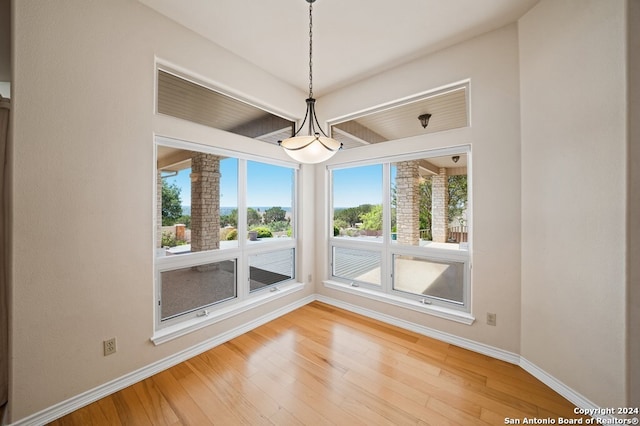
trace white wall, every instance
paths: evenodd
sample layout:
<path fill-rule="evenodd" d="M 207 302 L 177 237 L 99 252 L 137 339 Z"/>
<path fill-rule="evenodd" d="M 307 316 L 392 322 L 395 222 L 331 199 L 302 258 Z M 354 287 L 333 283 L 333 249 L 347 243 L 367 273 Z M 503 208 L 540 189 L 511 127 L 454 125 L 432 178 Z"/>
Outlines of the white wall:
<path fill-rule="evenodd" d="M 472 278 L 472 312 L 479 320 L 469 326 L 345 294 L 317 285 L 318 293 L 411 321 L 415 323 L 516 353 L 520 351 L 520 131 L 517 26 L 513 24 L 415 61 L 356 84 L 318 100 L 318 108 L 328 118 L 338 117 L 465 79 L 470 79 L 471 128 L 344 151 L 337 154 L 328 164 L 460 144 L 472 144 L 473 261 Z M 317 257 L 325 262 L 318 262 L 317 275 L 327 278 L 327 226 L 323 223 L 317 223 Z M 324 184 L 324 170 L 317 170 L 316 205 L 323 205 L 328 191 Z M 485 324 L 486 312 L 497 312 L 498 325 L 494 327 Z"/>
<path fill-rule="evenodd" d="M 156 55 L 268 105 L 271 100 L 279 111 L 297 111 L 306 95 L 177 25 L 135 1 L 88 2 L 83 0 L 56 2 L 22 0 L 13 2 L 15 30 L 14 35 L 13 140 L 12 276 L 10 421 L 18 420 L 217 335 L 314 292 L 311 284 L 302 292 L 156 347 L 149 340 L 153 331 L 153 275 L 154 195 L 153 132 L 286 158 L 278 148 L 259 143 L 241 145 L 237 138 L 223 140 L 218 131 L 174 120 L 154 118 L 154 59 Z M 301 250 L 303 254 L 302 277 L 308 273 L 312 258 L 311 231 L 305 231 Z M 312 174 L 303 175 L 305 206 L 302 221 L 313 222 L 312 199 L 305 197 L 312 185 Z M 118 352 L 106 358 L 102 353 L 102 340 L 114 336 L 118 338 Z"/>
<path fill-rule="evenodd" d="M 625 2 L 590 0 L 543 0 L 519 21 L 520 42 L 522 141 L 522 356 L 603 408 L 625 406 L 626 371 L 625 366 L 625 243 L 626 147 L 625 94 Z"/>
<path fill-rule="evenodd" d="M 628 315 L 627 342 L 629 346 L 627 357 L 629 373 L 629 389 L 628 406 L 640 406 L 640 265 L 637 261 L 640 257 L 640 228 L 636 219 L 640 216 L 640 24 L 640 1 L 628 1 L 627 28 L 627 47 L 628 115 L 628 172 L 629 186 L 627 196 L 627 227 L 628 232 L 627 241 L 628 252 L 627 258 L 628 276 L 627 281 L 628 285 L 627 304 Z"/>

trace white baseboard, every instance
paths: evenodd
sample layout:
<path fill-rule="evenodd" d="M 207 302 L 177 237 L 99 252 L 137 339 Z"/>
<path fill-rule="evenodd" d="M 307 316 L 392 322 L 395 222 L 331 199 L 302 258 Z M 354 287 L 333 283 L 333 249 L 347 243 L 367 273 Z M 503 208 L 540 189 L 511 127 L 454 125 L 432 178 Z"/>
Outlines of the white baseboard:
<path fill-rule="evenodd" d="M 316 296 L 311 295 L 283 307 L 210 339 L 204 341 L 194 346 L 151 364 L 92 389 L 25 418 L 19 420 L 8 426 L 39 426 L 48 423 L 98 400 L 178 364 L 254 329 L 266 323 L 314 301 Z"/>
<path fill-rule="evenodd" d="M 321 295 L 316 295 L 316 300 L 356 313 L 408 330 L 494 358 L 508 362 L 519 366 L 579 408 L 592 413 L 602 412 L 601 408 L 579 393 L 569 387 L 524 358 L 517 354 L 437 330 L 390 316 L 385 314 Z M 597 415 L 597 419 L 605 419 L 614 420 L 613 416 Z"/>
<path fill-rule="evenodd" d="M 581 409 L 588 410 L 600 410 L 595 404 L 524 358 L 517 354 L 427 327 L 355 305 L 317 294 L 306 297 L 254 320 L 171 356 L 92 389 L 11 424 L 10 426 L 36 426 L 48 423 L 67 414 L 191 358 L 290 312 L 316 300 L 340 308 L 448 343 L 497 359 L 518 365 Z M 604 416 L 598 418 L 614 418 Z"/>
<path fill-rule="evenodd" d="M 338 300 L 320 295 L 316 295 L 316 300 L 356 313 L 408 330 L 448 343 L 485 355 L 514 364 L 518 365 L 520 361 L 520 356 L 514 353 L 500 349 L 484 344 L 450 334 L 391 316 L 372 310 L 367 309 Z"/>
<path fill-rule="evenodd" d="M 557 379 L 523 357 L 520 357 L 520 366 L 529 373 L 572 403 L 577 407 L 588 413 L 596 413 L 603 412 L 603 410 L 595 404 Z M 605 420 L 604 424 L 617 424 L 612 422 L 616 419 L 610 415 L 593 415 L 593 417 L 599 420 Z"/>

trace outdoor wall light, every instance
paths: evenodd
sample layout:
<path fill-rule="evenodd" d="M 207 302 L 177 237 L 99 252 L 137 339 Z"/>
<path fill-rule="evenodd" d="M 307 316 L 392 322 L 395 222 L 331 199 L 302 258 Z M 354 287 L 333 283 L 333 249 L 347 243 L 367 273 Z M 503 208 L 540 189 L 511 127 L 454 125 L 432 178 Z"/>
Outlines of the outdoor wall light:
<path fill-rule="evenodd" d="M 430 114 L 426 113 L 428 114 L 423 114 L 418 117 L 423 128 L 426 128 L 428 125 L 429 121 L 431 117 L 431 114 Z"/>
<path fill-rule="evenodd" d="M 322 129 L 315 112 L 315 99 L 313 98 L 312 81 L 312 3 L 316 0 L 306 0 L 309 4 L 309 95 L 306 101 L 307 107 L 304 119 L 298 130 L 294 132 L 292 137 L 277 142 L 290 157 L 299 162 L 311 164 L 325 161 L 332 157 L 336 152 L 342 148 L 342 143 L 330 138 Z M 309 119 L 307 135 L 298 135 L 305 125 Z"/>

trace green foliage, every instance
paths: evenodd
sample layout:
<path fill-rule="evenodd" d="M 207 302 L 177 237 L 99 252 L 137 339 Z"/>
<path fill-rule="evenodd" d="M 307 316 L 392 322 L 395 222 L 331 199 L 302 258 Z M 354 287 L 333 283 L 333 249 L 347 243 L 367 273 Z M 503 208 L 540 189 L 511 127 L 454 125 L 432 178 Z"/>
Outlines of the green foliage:
<path fill-rule="evenodd" d="M 421 230 L 425 230 L 427 235 L 424 237 L 428 240 L 432 240 L 431 228 L 432 222 L 432 182 L 430 178 L 423 181 L 422 180 L 419 186 L 419 197 L 420 201 L 419 214 L 419 225 Z"/>
<path fill-rule="evenodd" d="M 285 231 L 291 228 L 291 225 L 289 221 L 277 221 L 275 222 L 267 223 L 266 226 L 273 232 L 278 232 Z"/>
<path fill-rule="evenodd" d="M 252 208 L 248 208 L 247 211 L 247 223 L 249 227 L 261 224 L 262 222 L 262 218 L 259 212 Z"/>
<path fill-rule="evenodd" d="M 369 212 L 363 213 L 359 216 L 362 222 L 362 229 L 369 230 L 375 230 L 377 231 L 382 229 L 382 204 L 373 206 Z"/>
<path fill-rule="evenodd" d="M 347 236 L 352 237 L 359 237 L 361 234 L 359 230 L 352 228 L 347 228 L 345 232 Z"/>
<path fill-rule="evenodd" d="M 333 229 L 333 233 L 334 237 L 340 235 L 340 228 L 338 226 L 334 225 Z"/>
<path fill-rule="evenodd" d="M 187 244 L 187 242 L 182 240 L 178 240 L 176 239 L 174 234 L 166 231 L 162 233 L 162 239 L 161 243 L 162 247 L 173 247 Z"/>
<path fill-rule="evenodd" d="M 222 226 L 231 226 L 235 228 L 238 226 L 238 213 L 237 209 L 233 209 L 228 215 L 222 215 L 220 218 L 220 222 Z"/>
<path fill-rule="evenodd" d="M 253 231 L 257 232 L 257 237 L 260 238 L 269 238 L 273 237 L 272 231 L 269 228 L 265 227 L 256 227 L 251 229 L 251 231 Z"/>
<path fill-rule="evenodd" d="M 182 215 L 176 222 L 176 223 L 183 224 L 187 227 L 185 228 L 191 229 L 191 216 L 189 215 Z"/>
<path fill-rule="evenodd" d="M 268 224 L 269 223 L 286 221 L 286 211 L 280 207 L 271 207 L 264 212 L 264 222 Z"/>
<path fill-rule="evenodd" d="M 334 223 L 337 221 L 342 221 L 348 225 L 344 227 L 355 227 L 357 222 L 358 224 L 361 219 L 361 215 L 370 212 L 374 205 L 368 204 L 364 204 L 356 207 L 352 207 L 344 209 L 336 209 L 334 213 Z"/>
<path fill-rule="evenodd" d="M 247 208 L 247 224 L 249 227 L 256 226 L 262 224 L 263 219 L 259 211 L 253 208 Z M 221 226 L 230 226 L 234 227 L 234 228 L 238 226 L 238 213 L 237 209 L 233 209 L 229 214 L 221 216 Z"/>
<path fill-rule="evenodd" d="M 349 224 L 345 221 L 342 219 L 335 219 L 334 222 L 334 227 L 336 227 L 339 229 L 345 229 L 349 227 Z"/>
<path fill-rule="evenodd" d="M 448 193 L 449 197 L 448 212 L 448 218 L 449 222 L 461 216 L 467 206 L 467 175 L 453 175 L 448 177 Z"/>
<path fill-rule="evenodd" d="M 237 240 L 237 231 L 236 229 L 232 229 L 232 230 L 228 232 L 226 236 L 226 240 L 229 241 Z"/>
<path fill-rule="evenodd" d="M 181 189 L 174 183 L 170 185 L 163 178 L 162 183 L 162 226 L 170 226 L 175 224 L 182 215 L 182 209 L 180 195 Z"/>

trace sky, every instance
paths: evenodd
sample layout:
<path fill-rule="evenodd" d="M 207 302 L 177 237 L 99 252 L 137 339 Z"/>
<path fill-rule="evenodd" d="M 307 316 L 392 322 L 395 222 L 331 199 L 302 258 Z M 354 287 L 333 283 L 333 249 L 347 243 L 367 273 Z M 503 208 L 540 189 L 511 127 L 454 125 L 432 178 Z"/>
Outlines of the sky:
<path fill-rule="evenodd" d="M 345 169 L 337 169 L 333 171 L 333 204 L 334 208 L 338 208 L 355 207 L 364 204 L 382 204 L 382 165 L 377 165 L 364 166 Z"/>
<path fill-rule="evenodd" d="M 285 167 L 276 166 L 258 162 L 247 161 L 247 207 L 291 207 L 293 178 L 293 170 Z M 335 208 L 353 207 L 365 204 L 382 204 L 382 165 L 371 165 L 345 169 L 337 169 L 333 171 L 333 191 L 334 199 L 333 204 Z M 237 159 L 228 158 L 221 161 L 221 207 L 237 207 L 238 163 Z M 174 177 L 166 178 L 167 183 L 171 184 L 176 183 L 181 189 L 181 195 L 182 205 L 191 205 L 190 177 L 191 169 L 184 169 Z M 392 167 L 392 180 L 393 182 L 396 167 Z"/>
<path fill-rule="evenodd" d="M 251 161 L 247 161 L 247 207 L 292 207 L 293 169 Z M 221 207 L 237 207 L 238 167 L 238 160 L 230 157 L 222 160 L 220 164 L 221 180 L 220 184 L 221 188 Z M 181 190 L 181 205 L 191 205 L 190 177 L 191 169 L 181 170 L 175 177 L 165 178 L 168 184 L 176 183 Z"/>

